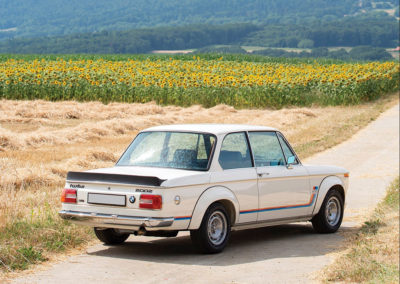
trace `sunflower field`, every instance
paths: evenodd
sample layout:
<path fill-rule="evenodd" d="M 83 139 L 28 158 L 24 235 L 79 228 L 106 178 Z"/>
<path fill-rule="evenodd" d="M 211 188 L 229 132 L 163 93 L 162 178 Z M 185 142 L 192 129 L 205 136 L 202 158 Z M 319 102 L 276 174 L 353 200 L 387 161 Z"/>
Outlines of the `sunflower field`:
<path fill-rule="evenodd" d="M 51 59 L 40 58 L 36 59 L 8 59 L 0 62 L 0 98 L 11 99 L 41 99 L 55 101 L 59 100 L 100 101 L 106 103 L 114 101 L 121 102 L 143 102 L 155 101 L 160 104 L 170 104 L 182 106 L 197 104 L 209 107 L 222 103 L 241 108 L 280 107 L 291 105 L 307 106 L 312 104 L 325 105 L 354 104 L 375 99 L 385 94 L 399 89 L 399 78 L 400 64 L 395 62 L 339 63 L 328 63 L 293 61 L 288 60 L 284 62 L 270 61 L 259 62 L 242 60 L 227 60 L 222 58 L 204 58 L 188 57 L 152 58 L 133 57 L 125 60 L 89 59 L 82 58 L 74 59 L 63 58 Z"/>

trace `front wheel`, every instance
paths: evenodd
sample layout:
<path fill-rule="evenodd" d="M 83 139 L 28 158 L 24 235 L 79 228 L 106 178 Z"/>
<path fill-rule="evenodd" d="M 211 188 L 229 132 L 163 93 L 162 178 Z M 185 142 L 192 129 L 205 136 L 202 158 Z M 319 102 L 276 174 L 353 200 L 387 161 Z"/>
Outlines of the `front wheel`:
<path fill-rule="evenodd" d="M 206 253 L 218 253 L 222 251 L 226 246 L 230 236 L 231 230 L 231 226 L 229 217 L 223 205 L 219 203 L 213 203 L 207 210 L 203 218 L 201 225 L 199 229 L 190 231 L 191 238 L 193 243 L 201 252 Z"/>
<path fill-rule="evenodd" d="M 117 230 L 113 229 L 106 229 L 94 228 L 95 236 L 96 234 L 97 238 L 105 244 L 110 245 L 115 245 L 123 243 L 129 236 L 131 234 L 123 233 L 119 233 Z"/>
<path fill-rule="evenodd" d="M 336 232 L 339 228 L 342 222 L 344 209 L 344 204 L 342 195 L 336 190 L 334 189 L 328 192 L 322 204 L 318 214 L 314 216 L 311 221 L 314 229 L 319 233 L 332 233 Z"/>

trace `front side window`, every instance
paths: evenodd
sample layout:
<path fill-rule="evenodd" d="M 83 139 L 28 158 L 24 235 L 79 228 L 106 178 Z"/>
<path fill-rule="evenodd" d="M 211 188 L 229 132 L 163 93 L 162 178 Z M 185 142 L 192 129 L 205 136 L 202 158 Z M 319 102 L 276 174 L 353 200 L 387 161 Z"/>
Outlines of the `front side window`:
<path fill-rule="evenodd" d="M 282 146 L 282 148 L 287 159 L 292 156 L 294 156 L 295 158 L 295 155 L 286 142 L 280 133 L 278 133 L 278 137 L 280 142 Z M 294 164 L 298 164 L 298 161 L 296 157 Z"/>
<path fill-rule="evenodd" d="M 279 142 L 275 132 L 249 132 L 248 135 L 254 158 L 255 165 L 256 167 L 271 166 L 276 166 L 285 165 L 285 159 Z"/>
<path fill-rule="evenodd" d="M 252 167 L 252 163 L 249 149 L 246 136 L 244 132 L 238 133 L 233 133 L 226 135 L 223 141 L 219 157 L 219 162 L 221 166 L 224 170 L 228 169 L 241 168 L 245 168 Z"/>
<path fill-rule="evenodd" d="M 163 132 L 143 132 L 138 135 L 117 163 L 117 166 L 137 166 L 154 167 L 175 168 L 193 170 L 207 170 L 211 155 L 216 139 L 214 135 L 199 133 L 169 132 Z"/>

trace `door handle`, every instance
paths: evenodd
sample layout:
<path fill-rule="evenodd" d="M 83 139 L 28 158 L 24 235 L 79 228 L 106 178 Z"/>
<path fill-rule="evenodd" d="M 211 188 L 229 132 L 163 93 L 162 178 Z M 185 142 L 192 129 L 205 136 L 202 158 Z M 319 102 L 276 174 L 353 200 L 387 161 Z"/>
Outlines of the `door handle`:
<path fill-rule="evenodd" d="M 257 173 L 258 177 L 268 176 L 270 173 L 266 172 L 259 172 L 261 173 Z"/>

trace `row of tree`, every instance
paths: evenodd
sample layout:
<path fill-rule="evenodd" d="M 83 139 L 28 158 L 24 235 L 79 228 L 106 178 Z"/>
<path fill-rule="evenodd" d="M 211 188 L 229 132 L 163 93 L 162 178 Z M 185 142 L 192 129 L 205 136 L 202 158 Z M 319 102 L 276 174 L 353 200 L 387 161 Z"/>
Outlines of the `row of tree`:
<path fill-rule="evenodd" d="M 354 46 L 367 45 L 379 47 L 394 47 L 399 45 L 399 21 L 391 17 L 384 13 L 377 13 L 367 16 L 351 17 L 345 18 L 339 21 L 335 21 L 327 23 L 323 23 L 316 21 L 306 25 L 270 25 L 266 26 L 261 30 L 255 32 L 246 37 L 244 44 L 250 45 L 274 47 L 296 47 L 305 48 L 335 46 Z"/>
<path fill-rule="evenodd" d="M 243 45 L 273 47 L 294 47 L 307 48 L 341 46 L 356 46 L 367 45 L 377 47 L 395 47 L 399 45 L 399 21 L 389 17 L 380 16 L 378 17 L 350 17 L 342 20 L 327 23 L 318 21 L 305 25 L 264 25 L 246 24 L 206 25 L 195 25 L 180 27 L 138 29 L 126 31 L 108 31 L 70 35 L 59 37 L 26 38 L 9 40 L 0 42 L 0 53 L 6 53 L 107 53 L 119 54 L 130 53 L 147 53 L 153 50 L 178 49 L 190 49 L 213 45 Z"/>
<path fill-rule="evenodd" d="M 317 48 L 313 48 L 310 52 L 306 51 L 299 52 L 287 51 L 280 49 L 267 49 L 255 51 L 252 54 L 266 55 L 264 56 L 275 57 L 298 58 L 329 58 L 343 60 L 352 60 L 356 61 L 363 60 L 370 60 L 374 61 L 381 60 L 393 60 L 393 57 L 383 48 L 367 46 L 359 46 L 353 48 L 348 51 L 343 48 L 331 51 L 327 48 L 321 47 Z"/>
<path fill-rule="evenodd" d="M 119 54 L 128 53 L 132 54 L 139 53 L 147 53 L 159 49 L 182 49 L 195 48 L 215 44 L 230 44 L 241 40 L 246 37 L 249 33 L 259 30 L 260 27 L 250 24 L 229 24 L 218 26 L 201 25 L 181 27 L 141 29 L 126 31 L 105 31 L 97 33 L 90 33 L 66 36 L 62 37 L 53 37 L 26 39 L 17 39 L 4 42 L 0 42 L 0 52 L 5 53 L 37 53 L 41 54 L 52 53 L 114 53 Z"/>
<path fill-rule="evenodd" d="M 348 52 L 345 48 L 334 49 L 330 50 L 324 47 L 313 48 L 309 50 L 300 51 L 288 51 L 284 49 L 270 48 L 252 51 L 250 53 L 240 46 L 208 46 L 196 50 L 194 53 L 199 54 L 206 54 L 210 53 L 215 54 L 246 54 L 261 55 L 270 57 L 291 58 L 325 58 L 343 60 L 361 61 L 368 60 L 372 61 L 387 60 L 391 60 L 393 59 L 392 55 L 383 48 L 367 46 L 359 46 L 351 48 Z"/>

